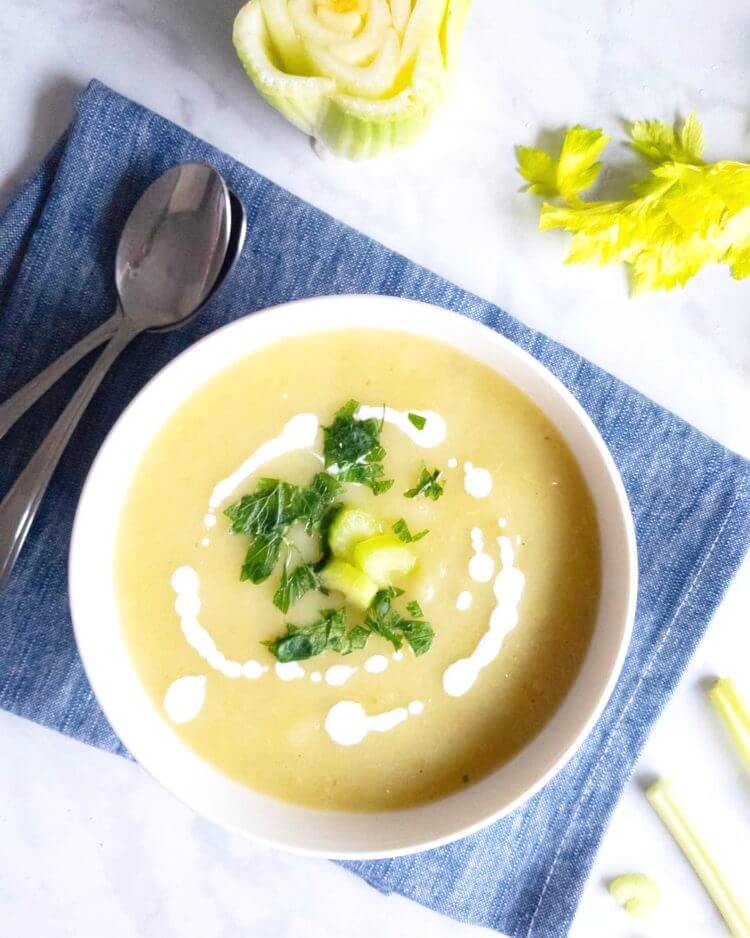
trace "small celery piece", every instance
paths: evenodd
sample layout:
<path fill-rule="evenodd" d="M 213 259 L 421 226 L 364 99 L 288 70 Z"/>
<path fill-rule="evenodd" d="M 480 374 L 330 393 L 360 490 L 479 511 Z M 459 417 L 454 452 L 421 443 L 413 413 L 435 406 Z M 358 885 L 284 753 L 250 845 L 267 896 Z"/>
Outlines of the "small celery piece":
<path fill-rule="evenodd" d="M 423 133 L 437 108 L 443 103 L 457 65 L 458 50 L 471 0 L 369 0 L 368 4 L 353 0 L 250 0 L 237 14 L 232 37 L 238 55 L 250 79 L 265 100 L 299 128 L 317 138 L 335 154 L 352 159 L 372 158 L 409 144 Z"/>
<path fill-rule="evenodd" d="M 703 884 L 710 897 L 722 915 L 732 935 L 736 938 L 750 938 L 750 919 L 747 910 L 743 908 L 718 868 L 713 858 L 685 815 L 675 796 L 670 782 L 660 778 L 646 790 L 646 797 L 683 852 Z"/>
<path fill-rule="evenodd" d="M 393 574 L 406 574 L 412 570 L 416 562 L 416 557 L 402 542 L 398 537 L 390 534 L 380 534 L 358 543 L 354 548 L 353 555 L 355 564 L 380 586 L 387 586 L 391 584 Z"/>
<path fill-rule="evenodd" d="M 679 129 L 658 121 L 640 121 L 629 126 L 630 146 L 651 161 L 650 174 L 632 186 L 633 196 L 616 201 L 583 201 L 579 195 L 596 181 L 601 165 L 597 160 L 608 140 L 601 130 L 591 130 L 577 126 L 568 130 L 558 156 L 530 147 L 517 147 L 518 171 L 526 181 L 528 191 L 556 201 L 543 203 L 538 227 L 542 231 L 560 227 L 573 235 L 571 249 L 565 262 L 598 265 L 621 263 L 629 265 L 633 291 L 668 290 L 683 285 L 709 262 L 727 265 L 735 279 L 750 278 L 750 164 L 732 161 L 706 163 L 703 159 L 703 128 L 693 112 Z"/>
<path fill-rule="evenodd" d="M 740 696 L 734 682 L 728 678 L 722 678 L 717 680 L 709 692 L 709 696 L 747 768 L 750 772 L 750 713 Z"/>
<path fill-rule="evenodd" d="M 328 544 L 335 557 L 351 562 L 353 549 L 356 544 L 381 532 L 381 525 L 373 516 L 361 509 L 344 507 L 339 512 L 331 524 L 328 533 Z"/>
<path fill-rule="evenodd" d="M 364 610 L 369 607 L 378 590 L 378 584 L 371 579 L 366 573 L 354 566 L 341 560 L 336 559 L 329 562 L 320 572 L 320 580 L 325 588 L 343 593 L 347 600 L 359 608 Z"/>
<path fill-rule="evenodd" d="M 643 874 L 625 874 L 617 877 L 611 881 L 608 888 L 610 893 L 615 900 L 630 915 L 637 918 L 645 917 L 652 912 L 659 900 L 660 892 L 658 884 L 651 878 Z"/>

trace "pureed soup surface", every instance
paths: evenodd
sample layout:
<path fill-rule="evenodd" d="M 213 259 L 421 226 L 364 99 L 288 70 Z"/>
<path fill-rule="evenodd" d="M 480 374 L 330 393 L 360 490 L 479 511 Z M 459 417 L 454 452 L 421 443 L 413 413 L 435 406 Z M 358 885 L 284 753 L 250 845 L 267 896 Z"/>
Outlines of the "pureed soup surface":
<path fill-rule="evenodd" d="M 359 811 L 395 809 L 438 798 L 487 774 L 517 753 L 550 719 L 572 683 L 587 648 L 598 607 L 600 583 L 599 535 L 593 503 L 573 455 L 546 417 L 523 393 L 496 373 L 447 345 L 410 334 L 356 329 L 320 333 L 279 342 L 241 360 L 203 386 L 176 411 L 148 449 L 126 499 L 118 540 L 116 577 L 123 627 L 139 676 L 160 712 L 194 751 L 238 781 L 276 797 L 314 807 Z M 370 634 L 366 647 L 344 655 L 332 651 L 280 665 L 263 642 L 285 634 L 284 623 L 315 622 L 321 609 L 345 606 L 343 594 L 309 591 L 284 615 L 273 603 L 287 547 L 272 574 L 259 585 L 239 578 L 251 536 L 230 533 L 225 509 L 268 477 L 306 486 L 322 468 L 323 429 L 350 398 L 387 413 L 380 436 L 385 476 L 396 483 L 377 497 L 366 487 L 346 483 L 336 501 L 363 508 L 381 522 L 385 533 L 402 517 L 412 533 L 430 529 L 420 541 L 406 545 L 418 560 L 412 572 L 392 578 L 406 592 L 391 603 L 406 618 L 405 604 L 415 599 L 435 632 L 430 649 L 417 657 L 406 642 L 399 652 L 380 634 Z M 441 470 L 442 497 L 404 496 L 418 482 L 422 465 Z M 288 533 L 308 560 L 319 556 L 318 539 L 301 534 L 298 525 Z M 362 614 L 347 606 L 348 627 L 362 621 Z M 411 411 L 427 418 L 421 430 L 407 418 Z M 290 569 L 299 561 L 292 547 Z"/>

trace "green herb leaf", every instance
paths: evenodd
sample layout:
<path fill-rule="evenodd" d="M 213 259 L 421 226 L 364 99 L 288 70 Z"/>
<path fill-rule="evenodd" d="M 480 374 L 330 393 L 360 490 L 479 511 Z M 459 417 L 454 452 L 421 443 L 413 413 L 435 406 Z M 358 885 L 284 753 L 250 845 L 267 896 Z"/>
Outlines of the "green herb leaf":
<path fill-rule="evenodd" d="M 392 601 L 403 594 L 403 590 L 396 587 L 389 587 L 378 592 L 367 612 L 364 623 L 356 625 L 347 630 L 344 609 L 328 609 L 321 612 L 319 619 L 308 625 L 286 624 L 286 634 L 263 643 L 280 662 L 285 662 L 308 659 L 329 650 L 344 655 L 365 647 L 371 635 L 375 633 L 385 638 L 398 650 L 407 642 L 417 657 L 430 650 L 434 634 L 433 626 L 424 620 L 421 608 L 415 600 L 406 605 L 411 618 L 405 618 L 396 610 L 392 608 Z"/>
<path fill-rule="evenodd" d="M 324 432 L 324 455 L 326 467 L 337 465 L 340 469 L 366 458 L 379 446 L 379 438 L 380 426 L 378 421 L 372 418 L 364 420 L 357 420 L 354 415 L 359 406 L 359 402 L 351 400 L 335 414 L 332 424 L 323 428 Z"/>
<path fill-rule="evenodd" d="M 224 512 L 231 520 L 230 532 L 234 534 L 268 534 L 286 527 L 295 520 L 299 512 L 299 487 L 274 479 L 265 478 L 260 480 L 254 493 L 243 497 L 228 507 Z"/>
<path fill-rule="evenodd" d="M 241 571 L 241 581 L 249 580 L 257 584 L 263 582 L 270 576 L 278 561 L 282 542 L 282 535 L 277 532 L 269 534 L 259 534 L 255 536 L 248 549 Z"/>
<path fill-rule="evenodd" d="M 310 487 L 311 491 L 315 493 L 317 497 L 329 503 L 335 499 L 341 491 L 341 485 L 335 477 L 328 473 L 324 472 L 320 472 L 315 475 Z"/>
<path fill-rule="evenodd" d="M 309 591 L 319 589 L 321 584 L 319 577 L 312 564 L 302 564 L 298 565 L 290 574 L 284 567 L 279 586 L 273 598 L 273 602 L 283 613 L 287 613 L 290 607 Z"/>
<path fill-rule="evenodd" d="M 347 656 L 352 650 L 363 648 L 367 642 L 371 631 L 361 626 L 355 626 L 347 632 L 346 628 L 345 611 L 341 609 L 328 609 L 322 611 L 319 619 L 309 625 L 299 626 L 287 622 L 285 635 L 263 643 L 271 652 L 278 661 L 283 663 L 308 659 L 328 650 Z"/>
<path fill-rule="evenodd" d="M 392 587 L 381 591 L 376 595 L 366 615 L 365 626 L 388 640 L 397 651 L 401 648 L 405 639 L 418 657 L 429 650 L 435 634 L 432 625 L 422 619 L 421 609 L 415 601 L 406 605 L 413 619 L 403 618 L 398 611 L 392 608 L 392 600 L 404 592 Z"/>
<path fill-rule="evenodd" d="M 408 418 L 409 422 L 416 428 L 421 431 L 425 426 L 427 421 L 425 417 L 421 415 L 417 414 L 413 412 L 408 412 Z"/>
<path fill-rule="evenodd" d="M 281 545 L 288 529 L 295 522 L 303 523 L 309 533 L 322 531 L 333 502 L 341 488 L 341 484 L 327 473 L 318 473 L 307 488 L 274 479 L 261 479 L 254 493 L 244 496 L 224 510 L 231 522 L 230 533 L 250 535 L 253 539 L 242 568 L 241 579 L 261 583 L 270 576 L 279 558 Z M 288 586 L 283 580 L 278 593 L 280 603 Z M 298 590 L 302 583 L 299 579 L 293 588 Z"/>
<path fill-rule="evenodd" d="M 404 589 L 391 585 L 380 590 L 372 604 L 374 606 L 378 598 L 382 602 L 386 600 L 391 600 L 404 595 L 405 591 Z"/>
<path fill-rule="evenodd" d="M 382 465 L 378 463 L 358 463 L 349 466 L 340 471 L 337 475 L 339 481 L 359 484 L 367 486 L 372 490 L 374 495 L 378 495 L 392 487 L 394 480 L 383 479 L 384 471 Z"/>
<path fill-rule="evenodd" d="M 234 534 L 266 534 L 284 530 L 297 520 L 313 528 L 319 523 L 325 511 L 340 492 L 341 486 L 337 479 L 326 473 L 317 473 L 309 487 L 302 487 L 275 479 L 265 478 L 260 480 L 254 493 L 244 496 L 224 510 L 231 522 L 230 531 Z"/>
<path fill-rule="evenodd" d="M 429 530 L 425 529 L 415 534 L 411 533 L 406 522 L 402 517 L 398 521 L 393 524 L 392 529 L 403 543 L 412 543 L 420 540 L 428 534 Z"/>
<path fill-rule="evenodd" d="M 342 486 L 336 478 L 328 473 L 322 472 L 315 475 L 309 488 L 299 488 L 296 500 L 295 507 L 297 514 L 295 519 L 304 523 L 308 532 L 319 531 L 334 501 L 341 491 Z"/>
<path fill-rule="evenodd" d="M 442 475 L 442 471 L 437 468 L 431 471 L 423 464 L 417 484 L 412 488 L 408 490 L 404 493 L 405 497 L 410 498 L 421 496 L 435 500 L 439 499 L 443 495 L 444 489 L 444 485 L 441 481 Z"/>
<path fill-rule="evenodd" d="M 339 481 L 359 484 L 368 486 L 376 496 L 389 489 L 393 482 L 384 478 L 385 473 L 382 464 L 385 454 L 379 439 L 383 423 L 373 418 L 358 420 L 354 416 L 359 406 L 359 401 L 351 400 L 335 414 L 332 424 L 324 428 L 324 458 L 326 468 L 334 467 L 336 477 Z"/>
<path fill-rule="evenodd" d="M 434 637 L 434 631 L 432 625 L 428 622 L 419 620 L 415 621 L 402 620 L 402 628 L 406 639 L 412 650 L 417 657 L 429 651 Z"/>
<path fill-rule="evenodd" d="M 347 636 L 350 648 L 350 650 L 358 650 L 364 648 L 371 634 L 370 630 L 361 625 L 357 625 L 350 630 Z"/>
<path fill-rule="evenodd" d="M 414 599 L 406 604 L 406 608 L 410 616 L 414 618 L 420 619 L 425 618 L 419 603 Z"/>

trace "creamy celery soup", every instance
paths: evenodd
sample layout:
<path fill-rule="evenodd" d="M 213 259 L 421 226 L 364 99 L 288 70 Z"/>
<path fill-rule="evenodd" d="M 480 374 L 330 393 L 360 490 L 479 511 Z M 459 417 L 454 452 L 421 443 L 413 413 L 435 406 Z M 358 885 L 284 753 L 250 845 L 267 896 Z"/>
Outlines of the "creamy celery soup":
<path fill-rule="evenodd" d="M 205 384 L 175 412 L 149 446 L 128 493 L 118 535 L 116 575 L 121 622 L 135 667 L 157 710 L 191 749 L 229 776 L 257 791 L 311 807 L 360 811 L 397 809 L 438 798 L 484 777 L 515 755 L 550 720 L 574 680 L 590 639 L 600 596 L 600 545 L 595 509 L 581 472 L 563 439 L 542 412 L 512 383 L 450 346 L 412 334 L 356 329 L 286 339 L 244 358 Z"/>

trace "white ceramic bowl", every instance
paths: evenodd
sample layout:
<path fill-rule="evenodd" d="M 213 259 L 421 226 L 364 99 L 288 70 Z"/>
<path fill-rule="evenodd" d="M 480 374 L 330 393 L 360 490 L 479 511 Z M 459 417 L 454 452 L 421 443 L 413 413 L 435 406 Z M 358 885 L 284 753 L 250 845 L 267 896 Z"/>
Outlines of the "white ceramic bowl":
<path fill-rule="evenodd" d="M 563 385 L 532 357 L 488 328 L 442 309 L 405 300 L 374 296 L 337 296 L 296 302 L 245 317 L 217 331 L 190 347 L 159 373 L 134 399 L 108 436 L 91 469 L 78 506 L 70 551 L 69 590 L 76 640 L 92 688 L 111 725 L 135 758 L 163 785 L 192 808 L 221 825 L 278 847 L 314 855 L 341 858 L 377 858 L 423 850 L 466 835 L 517 807 L 547 782 L 579 747 L 607 701 L 626 653 L 634 615 L 637 571 L 635 537 L 626 494 L 612 457 L 590 419 Z M 128 487 L 143 454 L 172 412 L 196 389 L 235 360 L 282 338 L 325 329 L 371 327 L 425 334 L 448 343 L 506 376 L 536 402 L 562 433 L 577 458 L 594 498 L 601 534 L 603 580 L 600 607 L 590 646 L 577 679 L 552 720 L 514 759 L 478 783 L 433 803 L 389 813 L 338 813 L 293 806 L 244 788 L 199 758 L 170 729 L 142 688 L 124 643 L 115 596 L 113 562 L 120 513 Z"/>

